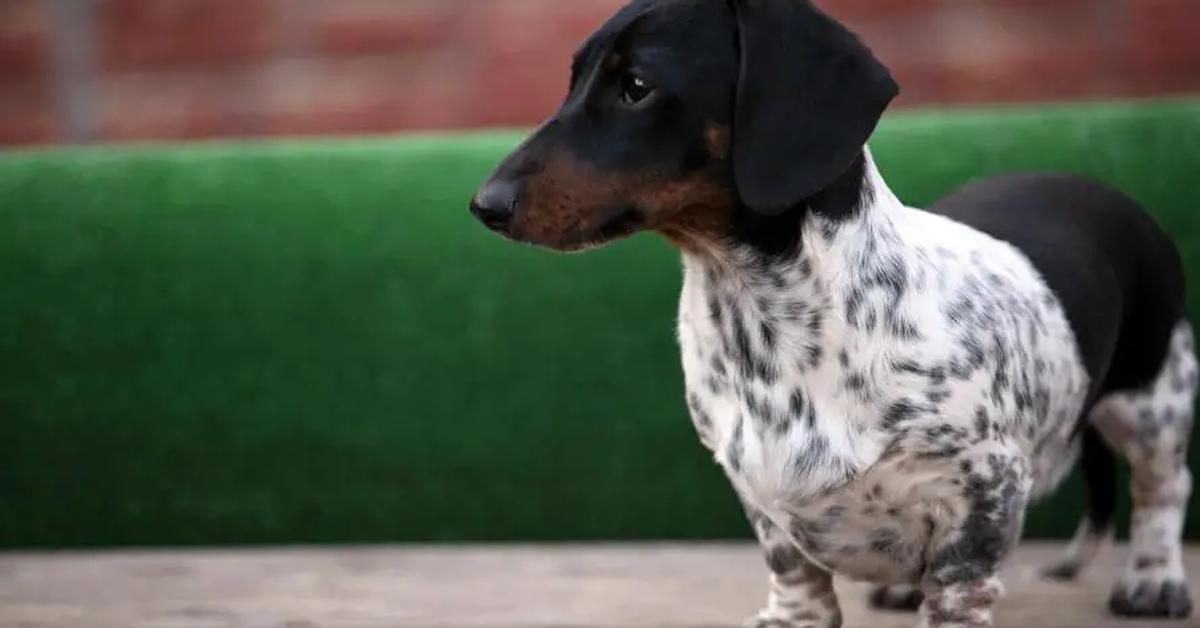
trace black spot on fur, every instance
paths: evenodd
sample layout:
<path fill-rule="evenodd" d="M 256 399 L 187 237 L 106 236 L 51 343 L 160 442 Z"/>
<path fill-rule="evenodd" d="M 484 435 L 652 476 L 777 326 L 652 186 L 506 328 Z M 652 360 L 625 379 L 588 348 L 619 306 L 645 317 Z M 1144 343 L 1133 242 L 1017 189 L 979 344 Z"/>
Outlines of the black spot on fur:
<path fill-rule="evenodd" d="M 741 462 L 743 431 L 743 417 L 739 414 L 735 421 L 733 433 L 726 450 L 726 455 L 727 461 L 731 469 L 735 472 L 741 471 Z"/>
<path fill-rule="evenodd" d="M 849 325 L 854 328 L 859 327 L 859 312 L 865 301 L 865 296 L 861 289 L 856 287 L 851 289 L 847 296 L 845 304 L 846 320 Z"/>
<path fill-rule="evenodd" d="M 1020 530 L 1026 499 L 1019 461 L 996 454 L 990 454 L 983 471 L 968 473 L 963 490 L 963 497 L 969 509 L 956 541 L 938 550 L 929 570 L 932 580 L 942 586 L 984 579 L 992 575 L 997 565 L 1015 542 Z"/>
<path fill-rule="evenodd" d="M 742 371 L 744 377 L 749 378 L 753 376 L 753 367 L 754 357 L 749 335 L 744 323 L 740 311 L 734 309 L 732 317 L 732 330 L 734 338 L 734 357 Z"/>
<path fill-rule="evenodd" d="M 790 545 L 776 545 L 771 547 L 767 550 L 765 555 L 767 564 L 769 568 L 773 573 L 781 575 L 790 573 L 800 567 L 804 562 L 803 556 L 798 549 Z"/>
<path fill-rule="evenodd" d="M 797 388 L 792 391 L 789 401 L 789 414 L 795 419 L 800 418 L 804 412 L 806 404 L 805 396 L 801 390 Z"/>
<path fill-rule="evenodd" d="M 846 507 L 841 505 L 831 505 L 824 511 L 823 516 L 827 519 L 833 519 L 838 518 L 844 515 L 846 511 Z"/>
<path fill-rule="evenodd" d="M 819 346 L 815 345 L 811 345 L 806 348 L 807 365 L 809 369 L 814 369 L 820 366 L 823 356 L 823 349 Z"/>
<path fill-rule="evenodd" d="M 986 409 L 982 406 L 976 407 L 974 423 L 976 432 L 976 437 L 981 440 L 986 440 L 989 436 L 989 418 Z"/>
<path fill-rule="evenodd" d="M 939 385 L 945 383 L 946 379 L 947 379 L 945 367 L 938 366 L 929 370 L 928 375 L 929 381 L 931 385 Z"/>
<path fill-rule="evenodd" d="M 782 309 L 783 318 L 788 321 L 798 321 L 802 319 L 809 310 L 808 302 L 796 300 L 785 302 Z"/>
<path fill-rule="evenodd" d="M 710 294 L 707 301 L 709 317 L 715 324 L 719 325 L 722 323 L 723 315 L 723 311 L 719 302 L 719 301 L 714 294 Z"/>
<path fill-rule="evenodd" d="M 760 326 L 760 333 L 765 348 L 769 350 L 774 350 L 776 339 L 776 331 L 773 325 L 768 321 L 764 320 Z"/>
<path fill-rule="evenodd" d="M 813 434 L 806 450 L 798 452 L 791 462 L 793 473 L 798 477 L 803 477 L 818 469 L 823 468 L 830 463 L 831 456 L 829 442 L 823 435 Z"/>
<path fill-rule="evenodd" d="M 894 529 L 881 528 L 871 532 L 869 539 L 869 545 L 871 550 L 877 553 L 888 554 L 892 553 L 900 540 L 899 534 Z"/>
<path fill-rule="evenodd" d="M 823 238 L 827 241 L 832 241 L 836 236 L 840 226 L 840 224 L 831 220 L 827 220 L 821 227 L 821 233 Z"/>
<path fill-rule="evenodd" d="M 916 361 L 909 359 L 902 359 L 891 362 L 890 367 L 893 372 L 900 373 L 920 375 L 926 375 L 926 370 L 919 365 Z"/>
<path fill-rule="evenodd" d="M 873 333 L 876 329 L 878 323 L 878 319 L 876 311 L 874 307 L 867 307 L 867 314 L 862 328 L 869 333 Z"/>
<path fill-rule="evenodd" d="M 908 400 L 901 400 L 891 404 L 885 411 L 882 421 L 883 427 L 888 430 L 892 430 L 901 424 L 914 418 L 918 415 L 919 407 Z"/>
<path fill-rule="evenodd" d="M 991 396 L 993 400 L 999 402 L 1002 398 L 1003 392 L 1008 389 L 1010 381 L 1007 372 L 998 368 L 993 377 L 991 389 Z"/>
<path fill-rule="evenodd" d="M 812 275 L 813 269 L 811 260 L 807 257 L 801 257 L 801 258 L 797 266 L 798 271 L 802 280 L 808 280 Z"/>
<path fill-rule="evenodd" d="M 810 312 L 807 323 L 807 331 L 810 339 L 814 341 L 819 340 L 822 334 L 823 328 L 823 317 L 819 311 L 813 310 L 815 311 Z"/>
<path fill-rule="evenodd" d="M 960 338 L 960 343 L 966 354 L 967 359 L 967 363 L 971 369 L 978 369 L 985 363 L 986 355 L 983 346 L 975 336 L 968 335 Z"/>
<path fill-rule="evenodd" d="M 721 359 L 719 355 L 715 354 L 711 357 L 710 366 L 716 376 L 723 378 L 727 376 L 727 372 L 724 360 Z"/>
<path fill-rule="evenodd" d="M 919 340 L 923 337 L 914 323 L 906 319 L 896 317 L 890 320 L 888 326 L 888 330 L 892 335 L 898 339 L 906 341 L 914 341 Z"/>

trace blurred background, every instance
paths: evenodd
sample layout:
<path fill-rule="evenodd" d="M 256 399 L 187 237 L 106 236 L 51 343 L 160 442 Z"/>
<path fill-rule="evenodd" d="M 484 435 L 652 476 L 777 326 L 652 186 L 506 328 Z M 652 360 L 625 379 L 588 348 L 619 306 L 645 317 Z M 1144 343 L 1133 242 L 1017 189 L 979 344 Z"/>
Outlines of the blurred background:
<path fill-rule="evenodd" d="M 747 538 L 751 532 L 726 480 L 698 442 L 686 414 L 673 323 L 680 280 L 678 254 L 658 238 L 644 235 L 583 256 L 561 256 L 503 242 L 472 221 L 466 206 L 476 187 L 527 128 L 552 112 L 565 92 L 571 53 L 622 0 L 0 0 L 0 548 L 428 541 Z M 1200 267 L 1200 0 L 824 0 L 821 5 L 858 31 L 898 76 L 904 94 L 871 143 L 874 155 L 899 196 L 920 207 L 971 177 L 1007 170 L 1049 168 L 1083 173 L 1114 184 L 1144 203 L 1174 235 L 1194 276 Z M 1030 536 L 1069 536 L 1083 507 L 1078 478 L 1028 518 Z M 1200 290 L 1191 291 L 1190 313 L 1200 315 Z M 1200 539 L 1200 516 L 1191 517 L 1188 533 Z"/>
<path fill-rule="evenodd" d="M 529 125 L 549 113 L 562 97 L 570 55 L 579 41 L 617 7 L 622 0 L 0 0 L 0 144 L 392 132 L 407 130 Z M 899 105 L 1016 102 L 1158 95 L 1200 90 L 1200 3 L 1193 0 L 827 0 L 821 5 L 859 31 L 894 71 L 904 89 Z"/>

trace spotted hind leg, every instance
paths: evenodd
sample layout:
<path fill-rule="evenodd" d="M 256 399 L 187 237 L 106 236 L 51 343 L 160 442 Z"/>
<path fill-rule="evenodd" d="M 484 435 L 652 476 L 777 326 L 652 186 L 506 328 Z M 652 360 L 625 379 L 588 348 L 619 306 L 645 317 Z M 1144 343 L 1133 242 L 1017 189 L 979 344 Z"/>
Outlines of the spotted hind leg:
<path fill-rule="evenodd" d="M 1116 615 L 1133 616 L 1183 617 L 1190 614 L 1192 606 L 1182 559 L 1181 535 L 1191 486 L 1191 475 L 1186 465 L 1186 453 L 1191 430 L 1197 381 L 1197 361 L 1194 355 L 1191 326 L 1182 321 L 1174 331 L 1166 361 L 1156 380 L 1142 390 L 1112 394 L 1096 405 L 1089 418 L 1111 446 L 1128 460 L 1131 469 L 1133 510 L 1131 528 L 1131 554 L 1110 598 L 1110 608 Z"/>
<path fill-rule="evenodd" d="M 1042 574 L 1050 580 L 1069 581 L 1076 579 L 1081 572 L 1113 539 L 1113 520 L 1116 508 L 1116 494 L 1114 490 L 1117 479 L 1116 457 L 1093 425 L 1086 425 L 1082 437 L 1082 470 L 1086 482 L 1088 506 L 1087 513 L 1063 556 L 1056 562 L 1043 569 Z"/>

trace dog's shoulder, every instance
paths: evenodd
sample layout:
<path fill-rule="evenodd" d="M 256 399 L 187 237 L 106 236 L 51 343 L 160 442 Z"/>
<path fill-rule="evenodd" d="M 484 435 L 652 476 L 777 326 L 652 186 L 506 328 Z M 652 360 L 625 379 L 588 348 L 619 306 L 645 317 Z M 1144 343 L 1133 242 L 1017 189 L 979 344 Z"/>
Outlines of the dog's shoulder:
<path fill-rule="evenodd" d="M 1171 332 L 1183 313 L 1183 277 L 1178 253 L 1162 230 L 1137 202 L 1109 186 L 1079 176 L 1061 173 L 1031 172 L 996 176 L 972 182 L 933 204 L 928 210 L 1010 244 L 1026 257 L 1058 299 L 1070 324 L 1096 393 L 1143 384 L 1157 372 Z"/>

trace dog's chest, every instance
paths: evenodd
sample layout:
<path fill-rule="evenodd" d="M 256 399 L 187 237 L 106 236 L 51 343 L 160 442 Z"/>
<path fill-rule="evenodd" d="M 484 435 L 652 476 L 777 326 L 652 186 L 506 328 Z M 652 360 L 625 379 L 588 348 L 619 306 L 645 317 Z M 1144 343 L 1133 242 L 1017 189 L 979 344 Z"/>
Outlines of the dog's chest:
<path fill-rule="evenodd" d="M 1087 386 L 1070 329 L 1056 301 L 1030 267 L 1009 248 L 972 232 L 935 233 L 946 224 L 916 215 L 914 222 L 846 235 L 850 243 L 805 240 L 810 252 L 784 263 L 744 265 L 737 271 L 688 262 L 679 315 L 679 334 L 690 410 L 700 437 L 726 471 L 742 498 L 803 540 L 831 561 L 863 560 L 894 565 L 899 572 L 912 568 L 928 535 L 921 508 L 949 488 L 893 476 L 878 482 L 879 461 L 887 449 L 893 455 L 957 469 L 957 459 L 986 448 L 1007 450 L 1026 459 L 1036 486 L 1052 485 L 1071 458 L 1066 453 Z"/>

